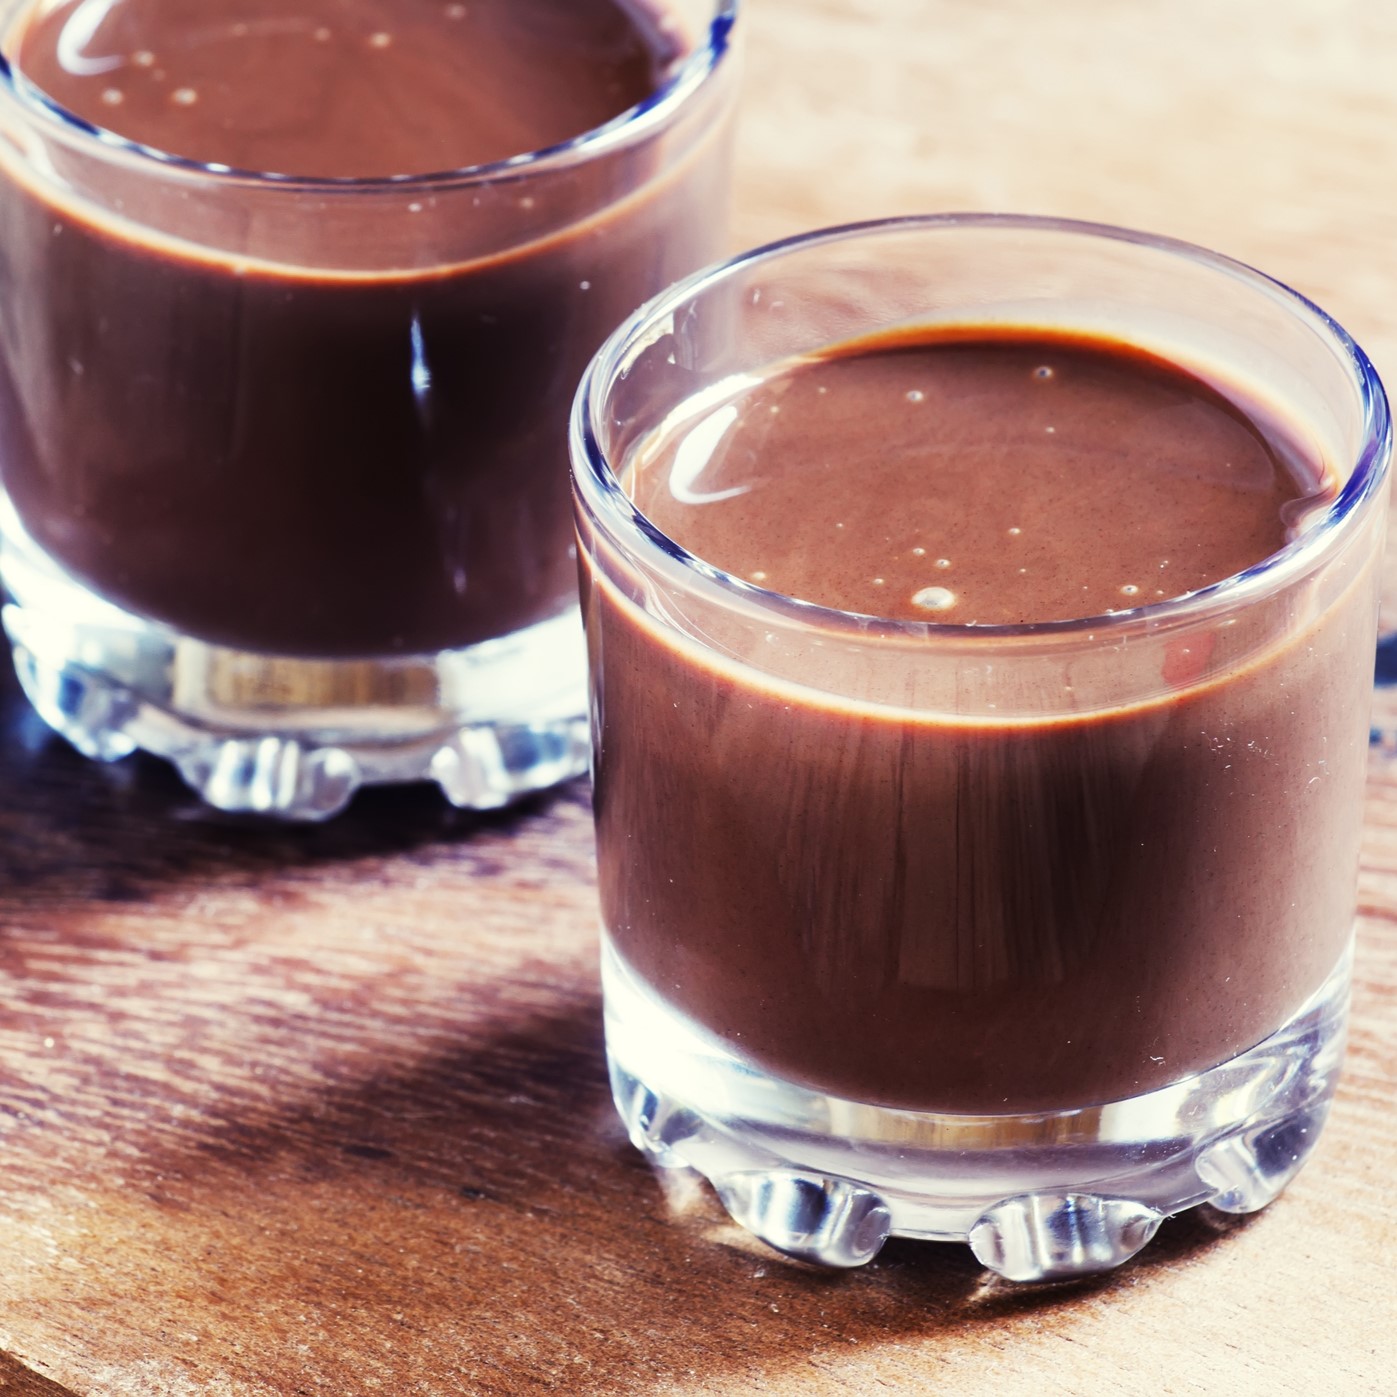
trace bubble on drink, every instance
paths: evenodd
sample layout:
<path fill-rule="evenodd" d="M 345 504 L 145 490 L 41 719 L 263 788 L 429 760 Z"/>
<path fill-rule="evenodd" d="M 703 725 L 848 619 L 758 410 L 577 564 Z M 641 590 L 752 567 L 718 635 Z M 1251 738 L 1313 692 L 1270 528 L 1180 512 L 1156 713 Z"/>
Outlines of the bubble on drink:
<path fill-rule="evenodd" d="M 913 594 L 912 601 L 915 606 L 930 611 L 945 611 L 954 606 L 957 599 L 955 593 L 949 589 L 941 586 L 927 586 Z"/>

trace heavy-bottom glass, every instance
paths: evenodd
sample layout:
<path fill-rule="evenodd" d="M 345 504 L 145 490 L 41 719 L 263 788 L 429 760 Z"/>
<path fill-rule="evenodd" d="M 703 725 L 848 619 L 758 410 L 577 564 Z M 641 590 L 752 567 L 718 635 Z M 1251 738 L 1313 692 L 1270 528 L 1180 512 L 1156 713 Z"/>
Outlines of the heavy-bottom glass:
<path fill-rule="evenodd" d="M 1204 1202 L 1242 1213 L 1269 1203 L 1306 1159 L 1330 1106 L 1344 1039 L 1390 433 L 1384 392 L 1361 351 L 1323 313 L 1266 277 L 1198 249 L 1117 230 L 1029 219 L 948 217 L 830 231 L 752 254 L 670 290 L 618 331 L 583 380 L 573 419 L 574 471 L 590 660 L 607 1037 L 615 1101 L 634 1142 L 659 1165 L 700 1170 L 738 1221 L 789 1255 L 838 1267 L 866 1263 L 890 1234 L 968 1242 L 984 1264 L 1017 1281 L 1054 1279 L 1115 1267 L 1147 1243 L 1163 1216 Z M 1015 325 L 1114 337 L 1172 359 L 1282 419 L 1332 472 L 1338 497 L 1278 553 L 1241 575 L 1180 598 L 1104 616 L 1015 628 L 884 622 L 790 600 L 718 571 L 664 537 L 630 503 L 621 481 L 636 455 L 771 366 L 890 326 Z"/>
<path fill-rule="evenodd" d="M 659 15 L 676 54 L 650 98 L 565 144 L 470 169 L 365 179 L 303 178 L 198 163 L 136 145 L 64 111 L 13 67 L 17 39 L 35 0 L 0 0 L 0 576 L 10 600 L 4 615 L 21 681 L 41 716 L 87 755 L 110 761 L 139 747 L 169 759 L 212 805 L 311 820 L 335 814 L 362 783 L 432 779 L 458 805 L 492 807 L 585 770 L 585 655 L 577 613 L 565 435 L 574 385 L 602 339 L 638 302 L 717 255 L 725 242 L 735 0 L 666 0 Z"/>
<path fill-rule="evenodd" d="M 205 642 L 102 600 L 35 547 L 0 493 L 0 580 L 8 597 L 2 616 L 21 686 L 39 716 L 85 756 L 109 763 L 140 749 L 172 761 L 187 784 L 216 809 L 319 821 L 340 812 L 362 785 L 429 780 L 456 806 L 489 810 L 574 777 L 586 770 L 585 647 L 576 607 L 498 639 L 428 654 L 346 660 L 300 659 Z"/>
<path fill-rule="evenodd" d="M 776 1249 L 835 1268 L 864 1265 L 891 1235 L 967 1243 L 982 1263 L 1014 1281 L 1048 1280 L 1112 1268 L 1145 1246 L 1166 1216 L 1205 1202 L 1231 1213 L 1253 1213 L 1272 1201 L 1306 1162 L 1328 1114 L 1343 1054 L 1350 985 L 1351 949 L 1294 1017 L 1256 1046 L 1209 1069 L 1140 1096 L 1070 1110 L 973 1115 L 873 1107 L 775 1078 L 652 994 L 605 941 L 602 968 L 611 1092 L 631 1140 L 659 1168 L 694 1168 L 710 1179 L 733 1217 Z"/>

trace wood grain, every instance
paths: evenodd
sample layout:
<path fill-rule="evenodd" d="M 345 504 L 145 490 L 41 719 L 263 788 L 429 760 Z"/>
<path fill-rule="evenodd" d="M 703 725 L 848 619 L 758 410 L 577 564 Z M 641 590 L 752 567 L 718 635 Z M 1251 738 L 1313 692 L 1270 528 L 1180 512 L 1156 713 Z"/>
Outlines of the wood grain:
<path fill-rule="evenodd" d="M 607 1103 L 600 1035 L 589 814 L 584 786 L 488 820 L 451 812 L 428 790 L 375 793 L 330 827 L 296 832 L 202 812 L 158 763 L 92 767 L 48 737 L 6 681 L 0 700 L 0 1393 L 49 1394 L 673 1394 L 1367 1393 L 1397 1391 L 1397 1116 L 1397 764 L 1375 755 L 1369 784 L 1357 995 L 1350 1063 L 1331 1125 L 1312 1164 L 1277 1206 L 1244 1223 L 1197 1213 L 1169 1223 L 1138 1263 L 1102 1282 L 1022 1292 L 986 1278 L 964 1249 L 894 1243 L 866 1272 L 834 1277 L 782 1262 L 730 1225 L 707 1191 L 663 1188 L 622 1140 Z M 1397 371 L 1393 172 L 1397 170 L 1397 10 L 1376 0 L 1148 1 L 751 0 L 736 234 L 744 244 L 820 223 L 932 208 L 999 207 L 1103 218 L 1190 237 L 1253 261 L 1316 296 Z"/>

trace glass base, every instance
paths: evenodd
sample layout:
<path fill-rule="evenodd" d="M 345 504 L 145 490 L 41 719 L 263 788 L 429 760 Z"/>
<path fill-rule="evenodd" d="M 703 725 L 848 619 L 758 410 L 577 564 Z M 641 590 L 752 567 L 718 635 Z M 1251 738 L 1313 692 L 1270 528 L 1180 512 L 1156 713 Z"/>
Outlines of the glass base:
<path fill-rule="evenodd" d="M 432 780 L 456 806 L 487 810 L 578 776 L 589 762 L 585 644 L 577 608 L 507 637 L 437 654 L 351 660 L 302 659 L 254 653 L 202 642 L 126 612 L 93 594 L 36 547 L 0 495 L 0 578 L 10 599 L 3 614 L 20 682 L 39 716 L 87 757 L 112 762 L 140 749 L 172 761 L 193 790 L 218 809 L 319 821 L 339 813 L 362 785 Z"/>
<path fill-rule="evenodd" d="M 1066 1279 L 1111 1269 L 1141 1250 L 1166 1216 L 1203 1203 L 1234 1213 L 1251 1213 L 1272 1201 L 1301 1167 L 1317 1141 L 1333 1095 L 1344 1046 L 1352 954 L 1349 950 L 1324 985 L 1280 1031 L 1236 1058 L 1161 1090 L 1104 1105 L 1026 1115 L 954 1115 L 886 1108 L 832 1097 L 775 1077 L 732 1054 L 727 1045 L 657 1000 L 603 938 L 607 1052 L 614 1100 L 632 1141 L 660 1168 L 690 1168 L 706 1176 L 733 1218 L 772 1247 L 802 1261 L 850 1268 L 870 1262 L 890 1235 L 967 1243 L 982 1264 L 1012 1281 L 1030 1282 Z"/>

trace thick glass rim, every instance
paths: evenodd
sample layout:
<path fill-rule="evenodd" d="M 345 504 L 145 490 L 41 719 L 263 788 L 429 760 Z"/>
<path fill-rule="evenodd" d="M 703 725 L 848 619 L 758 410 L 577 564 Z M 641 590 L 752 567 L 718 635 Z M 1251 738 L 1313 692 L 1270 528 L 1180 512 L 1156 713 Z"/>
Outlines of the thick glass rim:
<path fill-rule="evenodd" d="M 602 125 L 555 145 L 494 161 L 434 172 L 364 177 L 313 176 L 243 169 L 214 162 L 201 162 L 131 140 L 75 114 L 28 81 L 0 50 L 0 95 L 10 98 L 24 115 L 44 121 L 64 136 L 95 142 L 104 153 L 158 166 L 161 172 L 222 182 L 328 193 L 364 193 L 429 188 L 434 191 L 508 182 L 565 169 L 637 142 L 664 125 L 710 83 L 731 48 L 740 0 L 717 0 L 707 34 L 671 76 L 655 92 Z"/>
<path fill-rule="evenodd" d="M 1337 321 L 1299 292 L 1247 264 L 1181 240 L 1096 222 L 1018 214 L 960 212 L 872 220 L 817 230 L 767 244 L 695 273 L 648 301 L 615 331 L 590 363 L 575 396 L 570 429 L 575 494 L 587 516 L 618 549 L 689 585 L 722 594 L 728 606 L 867 639 L 935 640 L 975 644 L 997 640 L 1075 638 L 1088 633 L 1138 633 L 1195 622 L 1298 581 L 1342 543 L 1342 525 L 1378 496 L 1391 461 L 1393 433 L 1388 396 L 1368 357 Z M 1248 285 L 1291 310 L 1327 339 L 1353 373 L 1362 419 L 1360 448 L 1341 492 L 1306 533 L 1246 570 L 1194 591 L 1132 608 L 1081 617 L 1028 623 L 971 625 L 930 621 L 904 621 L 833 608 L 772 591 L 709 564 L 667 536 L 638 510 L 625 492 L 600 443 L 606 394 L 632 347 L 660 321 L 684 303 L 744 269 L 817 246 L 897 234 L 975 229 L 1054 233 L 1139 246 L 1203 266 Z"/>

